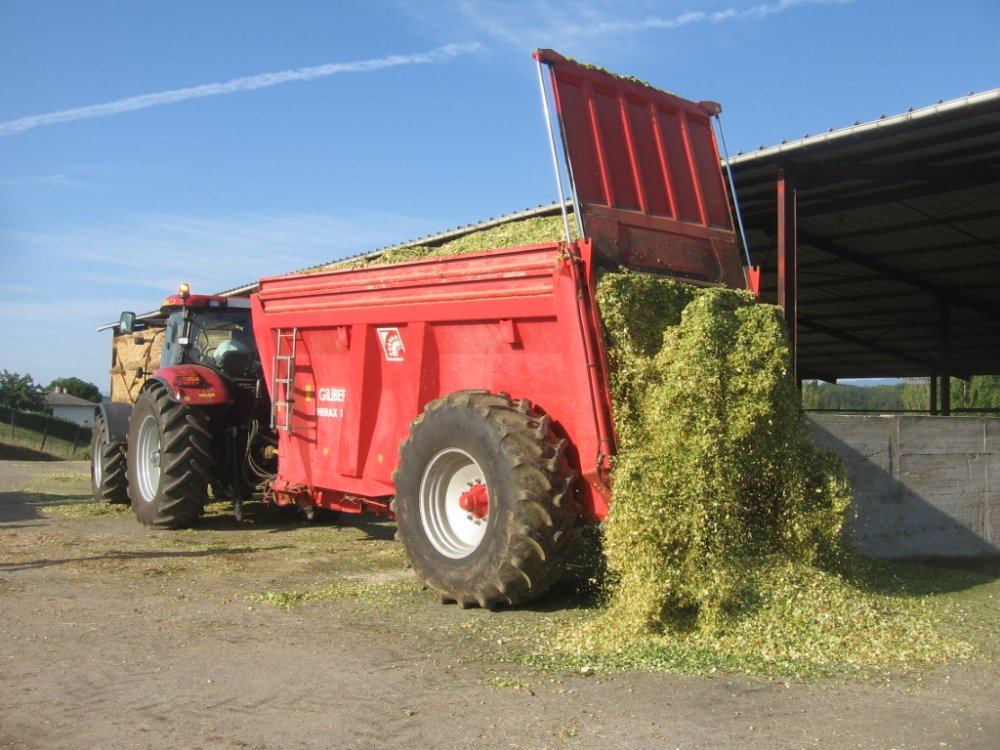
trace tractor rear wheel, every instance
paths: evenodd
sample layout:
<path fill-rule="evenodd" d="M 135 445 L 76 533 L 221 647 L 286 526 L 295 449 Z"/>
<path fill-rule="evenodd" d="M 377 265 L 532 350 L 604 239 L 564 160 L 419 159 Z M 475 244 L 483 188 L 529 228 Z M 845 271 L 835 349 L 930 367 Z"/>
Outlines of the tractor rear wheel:
<path fill-rule="evenodd" d="M 109 440 L 107 434 L 107 427 L 103 415 L 99 415 L 95 420 L 91 443 L 91 466 L 92 494 L 96 502 L 121 504 L 128 503 L 126 447 L 122 443 Z"/>
<path fill-rule="evenodd" d="M 141 392 L 134 406 L 129 427 L 128 468 L 128 486 L 133 511 L 141 524 L 156 528 L 178 528 L 190 525 L 200 517 L 207 501 L 209 473 L 211 461 L 211 438 L 204 412 L 173 401 L 164 387 L 155 384 Z"/>
<path fill-rule="evenodd" d="M 410 434 L 400 446 L 400 462 L 394 477 L 397 493 L 393 505 L 400 537 L 414 571 L 446 601 L 454 601 L 463 607 L 478 605 L 488 609 L 525 602 L 543 595 L 559 576 L 577 512 L 570 489 L 574 478 L 564 458 L 565 440 L 558 440 L 552 432 L 548 418 L 531 408 L 527 402 L 513 402 L 508 396 L 481 391 L 459 391 L 431 402 L 410 425 Z"/>

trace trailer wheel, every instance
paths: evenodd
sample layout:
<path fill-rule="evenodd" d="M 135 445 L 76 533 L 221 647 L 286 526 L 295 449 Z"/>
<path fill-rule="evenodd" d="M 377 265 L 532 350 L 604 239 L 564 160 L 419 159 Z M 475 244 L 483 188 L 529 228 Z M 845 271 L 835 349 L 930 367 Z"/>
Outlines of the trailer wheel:
<path fill-rule="evenodd" d="M 128 487 L 133 511 L 141 524 L 156 528 L 178 528 L 190 525 L 202 514 L 207 501 L 211 440 L 205 413 L 171 400 L 165 388 L 153 385 L 140 393 L 133 410 L 129 428 L 128 465 Z"/>
<path fill-rule="evenodd" d="M 527 402 L 512 402 L 508 396 L 481 391 L 459 391 L 431 402 L 410 425 L 410 434 L 400 446 L 400 464 L 394 476 L 397 493 L 393 505 L 400 537 L 414 571 L 446 601 L 454 601 L 463 607 L 478 605 L 488 609 L 525 602 L 544 594 L 562 572 L 563 554 L 568 547 L 576 512 L 570 489 L 574 477 L 564 458 L 565 441 L 554 437 L 547 417 L 530 408 Z"/>
<path fill-rule="evenodd" d="M 129 502 L 127 487 L 127 466 L 125 444 L 108 440 L 106 432 L 105 418 L 100 415 L 96 417 L 91 439 L 91 463 L 92 495 L 96 502 L 124 504 Z"/>

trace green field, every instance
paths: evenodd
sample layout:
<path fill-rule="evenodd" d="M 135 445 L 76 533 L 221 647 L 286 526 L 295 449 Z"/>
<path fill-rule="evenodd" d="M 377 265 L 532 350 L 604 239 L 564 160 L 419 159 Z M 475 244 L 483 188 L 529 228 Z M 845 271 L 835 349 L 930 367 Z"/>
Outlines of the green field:
<path fill-rule="evenodd" d="M 72 460 L 90 460 L 89 429 L 81 431 L 85 433 L 81 441 L 77 443 L 16 425 L 0 423 L 0 460 L 45 461 Z"/>

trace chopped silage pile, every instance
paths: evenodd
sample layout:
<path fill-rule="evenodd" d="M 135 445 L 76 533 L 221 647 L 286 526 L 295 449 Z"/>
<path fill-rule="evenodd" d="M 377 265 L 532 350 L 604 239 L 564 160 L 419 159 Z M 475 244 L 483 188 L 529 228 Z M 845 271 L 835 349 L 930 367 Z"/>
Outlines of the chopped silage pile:
<path fill-rule="evenodd" d="M 781 312 L 773 306 L 756 304 L 750 293 L 724 289 L 703 289 L 637 274 L 606 274 L 599 285 L 598 298 L 613 364 L 612 387 L 620 443 L 613 480 L 614 501 L 606 530 L 606 556 L 618 589 L 612 603 L 618 622 L 637 632 L 655 631 L 673 623 L 678 616 L 696 615 L 699 626 L 712 629 L 756 600 L 752 570 L 771 555 L 809 563 L 832 560 L 841 550 L 840 527 L 851 496 L 839 461 L 820 453 L 802 432 L 798 392 L 789 372 L 789 355 Z"/>
<path fill-rule="evenodd" d="M 604 551 L 608 568 L 607 609 L 591 623 L 561 639 L 564 652 L 614 667 L 691 664 L 691 654 L 712 654 L 711 663 L 749 671 L 800 674 L 817 670 L 868 670 L 930 662 L 964 653 L 964 647 L 939 635 L 918 601 L 869 592 L 850 583 L 851 572 L 865 565 L 846 550 L 840 530 L 851 499 L 841 460 L 816 449 L 804 433 L 797 390 L 789 372 L 789 354 L 782 315 L 776 307 L 756 303 L 748 292 L 700 288 L 646 275 L 605 272 L 598 285 L 598 302 L 607 339 L 615 422 L 620 443 L 613 472 L 613 501 L 604 531 Z"/>

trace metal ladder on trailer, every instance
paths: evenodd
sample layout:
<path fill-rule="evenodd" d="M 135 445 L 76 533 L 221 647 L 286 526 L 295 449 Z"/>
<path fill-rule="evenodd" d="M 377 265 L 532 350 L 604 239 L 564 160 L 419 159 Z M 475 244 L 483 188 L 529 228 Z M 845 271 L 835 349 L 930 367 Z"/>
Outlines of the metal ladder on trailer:
<path fill-rule="evenodd" d="M 271 407 L 271 429 L 292 432 L 292 410 L 294 398 L 294 376 L 298 334 L 298 328 L 280 329 L 276 330 L 276 348 L 272 368 L 273 397 Z"/>

